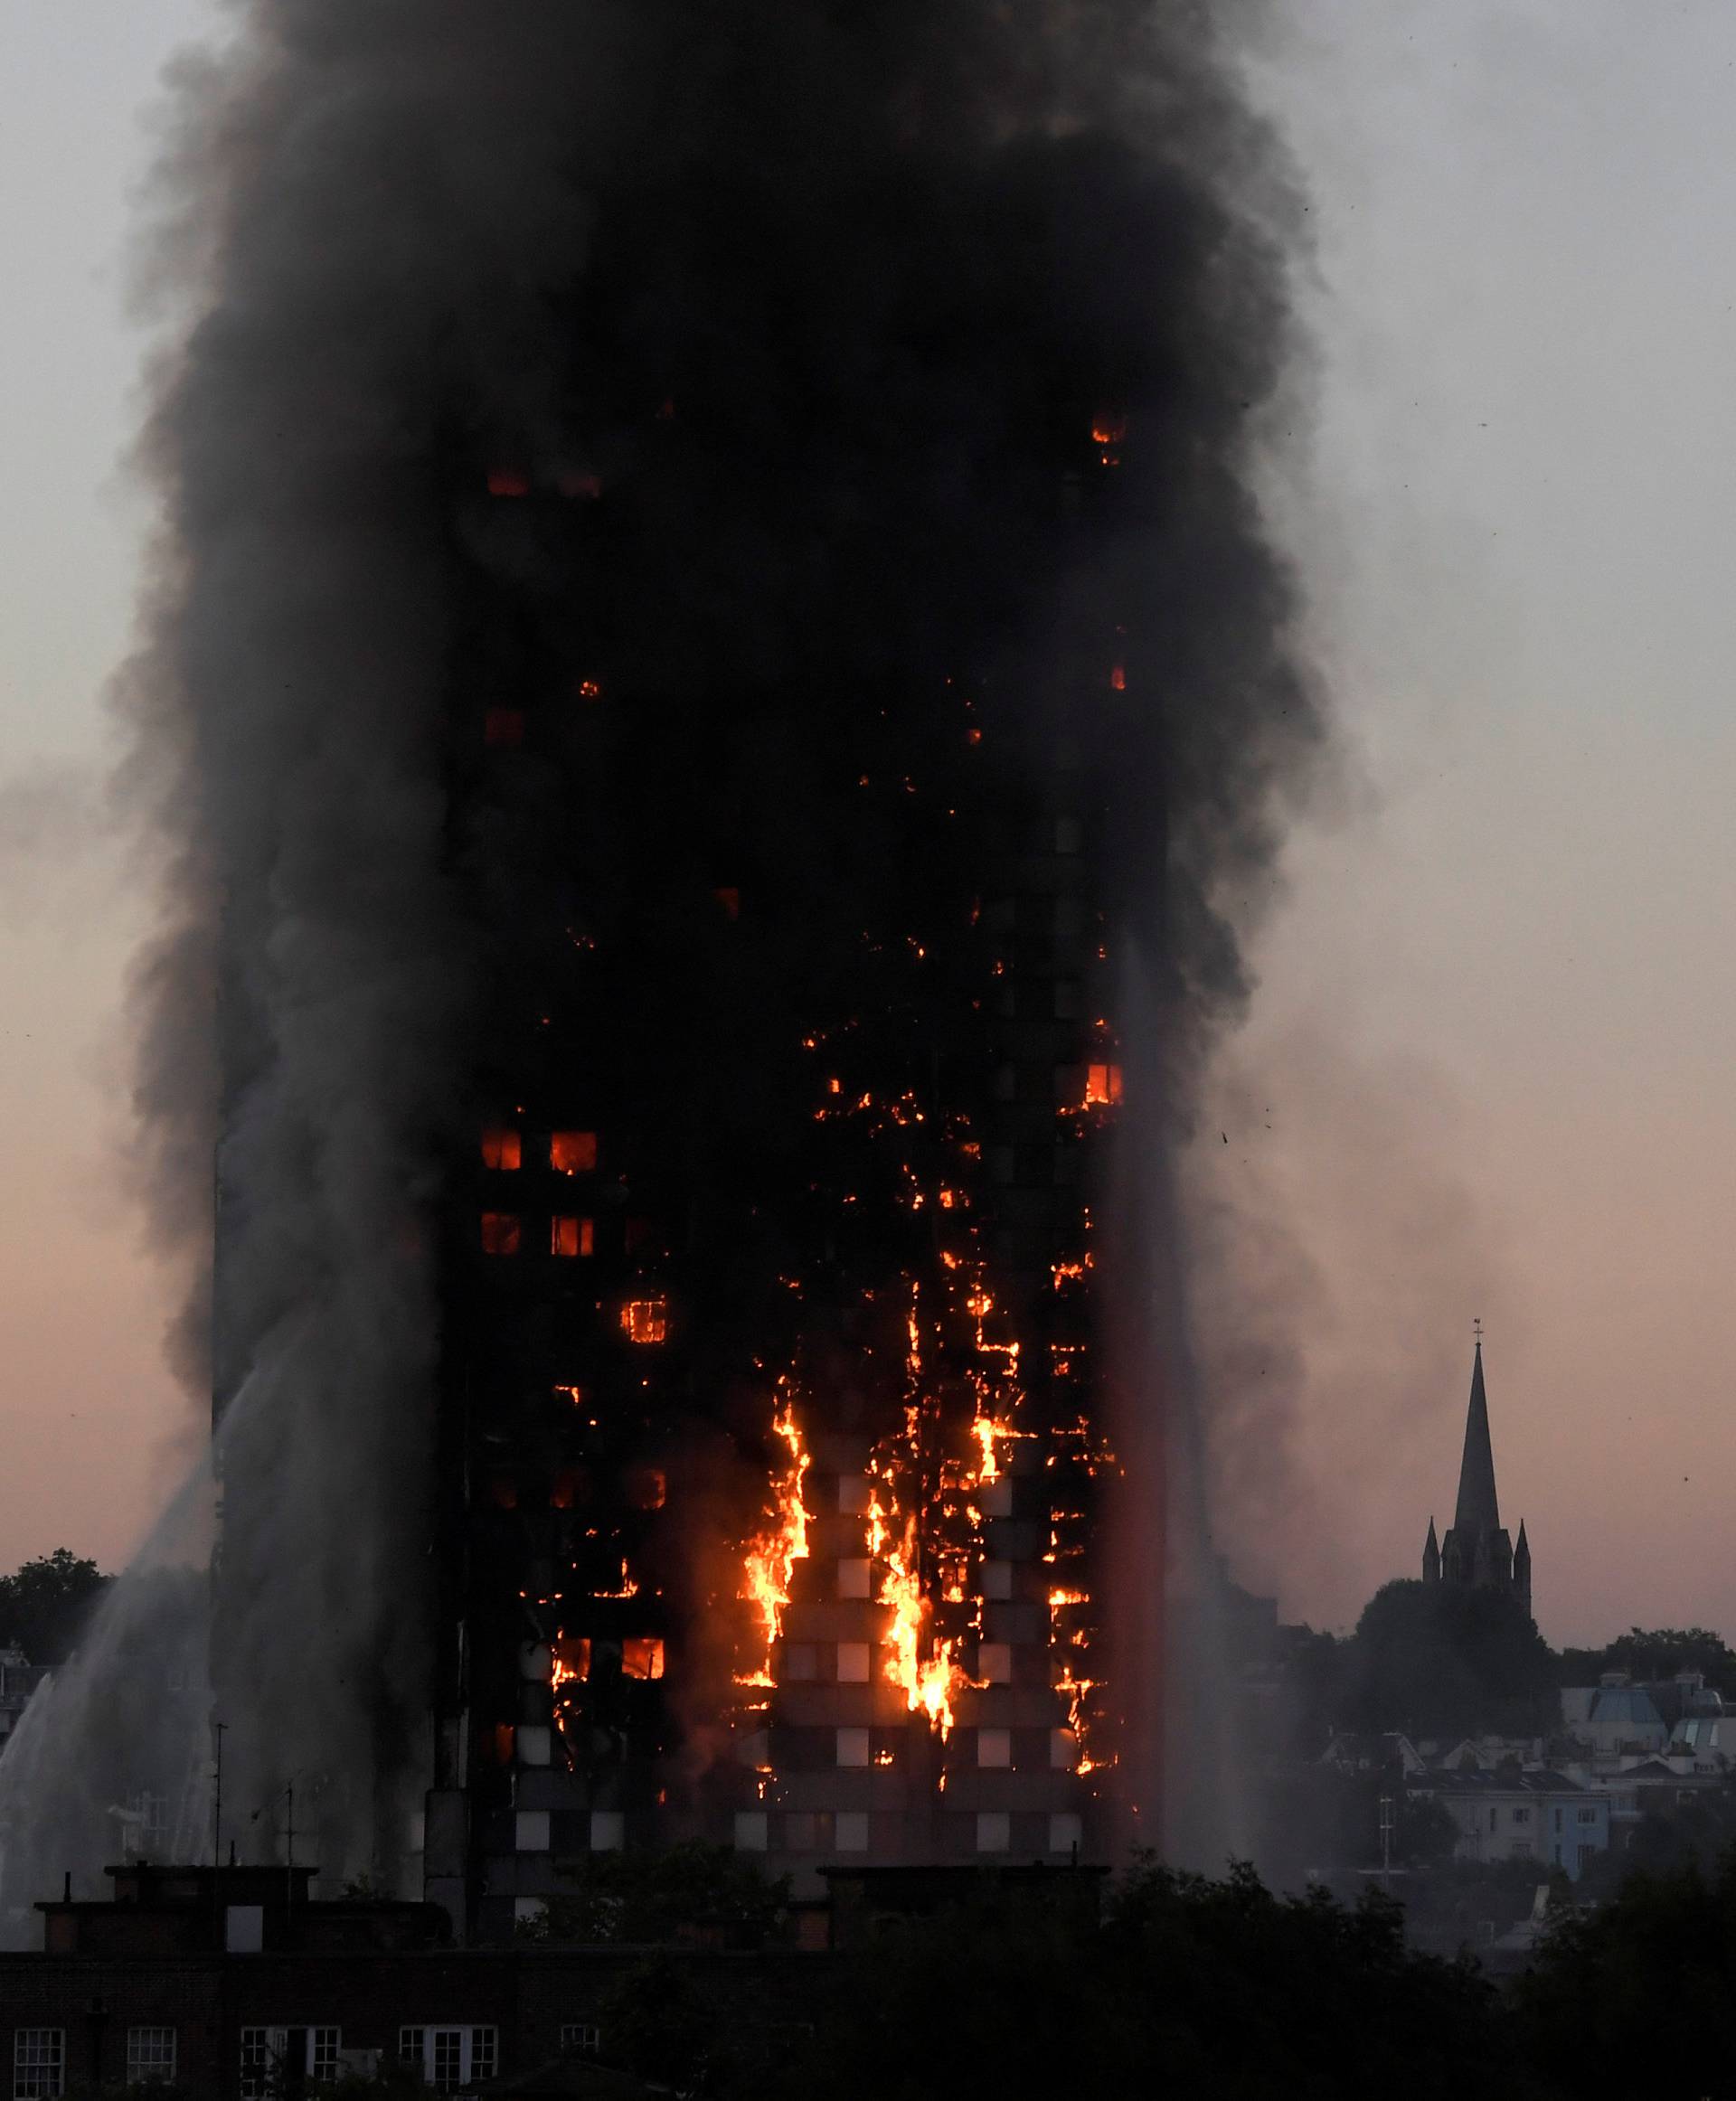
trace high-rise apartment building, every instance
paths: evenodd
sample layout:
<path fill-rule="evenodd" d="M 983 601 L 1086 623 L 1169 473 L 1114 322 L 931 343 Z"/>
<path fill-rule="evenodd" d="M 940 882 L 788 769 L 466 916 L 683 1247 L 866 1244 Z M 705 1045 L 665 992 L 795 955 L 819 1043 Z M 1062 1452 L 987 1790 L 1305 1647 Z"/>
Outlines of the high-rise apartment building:
<path fill-rule="evenodd" d="M 1108 1750 L 1094 1532 L 1107 1447 L 1097 1295 L 1107 1145 L 1120 1103 L 1104 753 L 1137 750 L 1123 641 L 1088 612 L 1039 650 L 988 650 L 980 620 L 903 630 L 882 662 L 873 636 L 800 661 L 801 631 L 707 686 L 702 636 L 665 653 L 654 608 L 673 556 L 643 536 L 713 464 L 703 408 L 667 400 L 616 447 L 622 494 L 590 463 L 496 462 L 460 500 L 451 851 L 489 990 L 472 1150 L 444 1199 L 438 1750 L 426 1835 L 427 1886 L 487 1937 L 535 1909 L 588 1852 L 700 1835 L 728 1840 L 809 1890 L 827 1862 L 1069 1861 L 1092 1850 L 1094 1797 Z M 1118 419 L 1063 410 L 1041 426 L 1018 477 L 1019 531 L 1075 560 L 1112 515 L 1125 435 Z"/>

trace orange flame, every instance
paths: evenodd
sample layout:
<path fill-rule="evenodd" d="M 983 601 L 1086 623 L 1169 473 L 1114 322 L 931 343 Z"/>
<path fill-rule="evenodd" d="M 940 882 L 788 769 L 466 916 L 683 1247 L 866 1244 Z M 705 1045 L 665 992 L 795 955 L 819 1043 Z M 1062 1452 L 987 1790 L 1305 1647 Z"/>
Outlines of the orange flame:
<path fill-rule="evenodd" d="M 755 1607 L 764 1636 L 765 1661 L 760 1672 L 737 1679 L 743 1684 L 772 1684 L 771 1654 L 781 1631 L 784 1612 L 790 1600 L 790 1586 L 795 1563 L 809 1557 L 808 1535 L 809 1515 L 803 1498 L 803 1484 L 811 1464 L 788 1391 L 780 1381 L 780 1393 L 771 1428 L 787 1447 L 788 1457 L 771 1483 L 774 1524 L 750 1545 L 743 1567 L 743 1587 L 739 1595 Z"/>

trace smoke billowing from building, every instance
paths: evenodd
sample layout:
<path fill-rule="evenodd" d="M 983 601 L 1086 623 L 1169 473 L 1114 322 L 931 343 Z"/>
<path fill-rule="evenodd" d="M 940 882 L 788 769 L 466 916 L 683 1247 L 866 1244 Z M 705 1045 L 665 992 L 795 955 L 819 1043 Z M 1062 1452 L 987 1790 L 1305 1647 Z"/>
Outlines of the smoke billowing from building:
<path fill-rule="evenodd" d="M 785 1861 L 844 1843 L 843 1795 L 802 1775 L 856 1757 L 846 1604 L 871 1618 L 910 1744 L 863 1708 L 865 1762 L 913 1776 L 869 1850 L 948 1849 L 932 1790 L 952 1777 L 940 1710 L 1001 1698 L 986 1649 L 1014 1656 L 996 1742 L 1067 1737 L 1065 1783 L 1153 1797 L 1165 1491 L 1196 1477 L 1167 1162 L 1205 1042 L 1246 994 L 1231 919 L 1275 853 L 1274 790 L 1317 742 L 1316 703 L 1288 653 L 1288 589 L 1248 487 L 1251 424 L 1283 374 L 1282 182 L 1203 12 L 1099 0 L 851 5 L 258 0 L 222 63 L 187 75 L 162 269 L 191 320 L 162 380 L 146 447 L 167 518 L 141 656 L 127 678 L 131 802 L 164 847 L 165 930 L 141 973 L 138 1103 L 155 1230 L 195 1276 L 181 1353 L 217 1398 L 213 1683 L 241 1811 L 305 1787 L 327 1873 L 387 1876 L 522 1896 L 490 1832 L 558 1772 L 594 1843 L 719 1823 Z M 820 1700 L 778 1661 L 805 1611 L 839 1651 Z M 1044 1483 L 1056 1466 L 1102 1477 L 1089 1512 Z M 861 1563 L 822 1598 L 796 1562 Z M 87 1808 L 76 1865 L 113 1845 Z"/>

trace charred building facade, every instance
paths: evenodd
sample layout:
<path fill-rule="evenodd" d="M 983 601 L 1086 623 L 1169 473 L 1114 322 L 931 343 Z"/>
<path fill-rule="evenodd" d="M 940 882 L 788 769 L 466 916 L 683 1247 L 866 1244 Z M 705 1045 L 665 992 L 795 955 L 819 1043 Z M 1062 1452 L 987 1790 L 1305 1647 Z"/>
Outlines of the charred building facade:
<path fill-rule="evenodd" d="M 1094 1777 L 1107 1762 L 1092 1529 L 1108 1446 L 1096 1285 L 1109 1137 L 1122 1106 L 1104 754 L 1140 749 L 1125 634 L 1109 619 L 1048 664 L 983 670 L 966 634 L 902 664 L 832 662 L 747 692 L 656 691 L 656 636 L 571 617 L 572 579 L 630 566 L 643 506 L 714 466 L 715 411 L 678 393 L 648 407 L 624 502 L 595 471 L 509 459 L 462 499 L 478 561 L 464 593 L 475 614 L 453 737 L 461 876 L 476 896 L 494 985 L 472 1151 L 442 1211 L 445 1612 L 437 1781 L 426 1827 L 428 1889 L 487 1934 L 535 1908 L 585 1852 L 697 1833 L 731 1840 L 812 1890 L 828 1862 L 1074 1860 L 1094 1845 Z M 1121 415 L 1063 403 L 1031 434 L 1025 525 L 1062 558 L 1112 527 L 1128 435 Z"/>

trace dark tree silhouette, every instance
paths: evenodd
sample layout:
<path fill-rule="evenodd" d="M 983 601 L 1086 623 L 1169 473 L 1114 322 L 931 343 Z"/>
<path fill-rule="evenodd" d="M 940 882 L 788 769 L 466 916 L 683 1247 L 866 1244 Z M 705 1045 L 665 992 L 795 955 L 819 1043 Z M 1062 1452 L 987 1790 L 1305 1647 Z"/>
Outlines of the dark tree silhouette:
<path fill-rule="evenodd" d="M 62 1546 L 47 1556 L 27 1561 L 13 1575 L 0 1578 L 0 1639 L 15 1639 L 32 1663 L 62 1663 L 76 1646 L 89 1617 L 113 1578 L 103 1575 L 94 1560 L 80 1558 Z"/>

